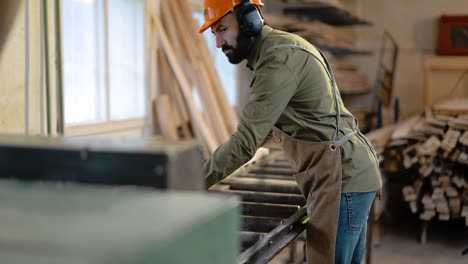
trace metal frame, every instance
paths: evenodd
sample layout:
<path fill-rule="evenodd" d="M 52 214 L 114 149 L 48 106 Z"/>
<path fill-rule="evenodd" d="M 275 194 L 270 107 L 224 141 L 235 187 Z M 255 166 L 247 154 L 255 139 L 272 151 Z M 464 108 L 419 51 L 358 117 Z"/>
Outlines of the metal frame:
<path fill-rule="evenodd" d="M 270 260 L 299 235 L 305 230 L 305 223 L 307 220 L 306 208 L 304 207 L 274 229 L 252 246 L 242 253 L 239 257 L 239 264 L 250 263 L 266 263 Z"/>
<path fill-rule="evenodd" d="M 382 126 L 382 117 L 381 110 L 382 106 L 390 107 L 391 95 L 393 90 L 397 59 L 399 51 L 399 47 L 392 35 L 388 31 L 384 31 L 382 39 L 382 45 L 379 54 L 379 59 L 377 67 L 378 68 L 377 73 L 376 81 L 372 92 L 370 105 L 368 111 L 369 112 L 368 121 L 369 127 L 371 127 L 372 116 L 377 115 L 378 122 L 377 126 L 378 128 Z M 396 120 L 398 113 L 398 100 L 396 100 L 395 111 Z M 389 62 L 384 61 L 387 57 L 391 58 Z"/>

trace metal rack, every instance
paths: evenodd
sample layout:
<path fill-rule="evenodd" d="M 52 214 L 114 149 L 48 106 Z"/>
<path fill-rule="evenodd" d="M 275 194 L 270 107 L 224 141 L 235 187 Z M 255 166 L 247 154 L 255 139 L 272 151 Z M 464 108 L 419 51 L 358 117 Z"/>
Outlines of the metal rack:
<path fill-rule="evenodd" d="M 284 14 L 293 14 L 301 18 L 305 18 L 311 20 L 319 20 L 328 24 L 338 26 L 366 25 L 371 25 L 371 23 L 352 14 L 348 11 L 339 7 L 331 5 L 321 2 L 309 2 L 311 3 L 294 4 L 288 3 L 284 8 Z"/>
<path fill-rule="evenodd" d="M 333 55 L 338 56 L 357 55 L 371 55 L 372 53 L 373 52 L 363 50 L 359 50 L 347 48 L 332 46 L 324 44 L 317 44 L 316 42 L 315 46 L 322 50 L 326 50 L 333 54 Z"/>
<path fill-rule="evenodd" d="M 241 219 L 242 225 L 240 235 L 242 245 L 238 263 L 266 263 L 292 242 L 304 231 L 307 218 L 305 207 L 305 201 L 293 177 L 295 173 L 280 152 L 274 152 L 256 164 L 249 166 L 211 187 L 209 191 L 240 195 L 242 208 Z M 292 260 L 297 257 L 291 252 L 290 259 Z"/>
<path fill-rule="evenodd" d="M 301 20 L 313 21 L 317 20 L 333 26 L 345 26 L 368 25 L 372 25 L 369 21 L 359 18 L 348 11 L 342 8 L 328 4 L 324 2 L 316 1 L 317 2 L 297 3 L 283 3 L 280 5 L 282 10 L 285 15 L 293 15 Z M 318 47 L 331 53 L 336 56 L 357 55 L 370 55 L 371 51 L 365 51 L 333 46 L 324 44 L 313 43 Z"/>

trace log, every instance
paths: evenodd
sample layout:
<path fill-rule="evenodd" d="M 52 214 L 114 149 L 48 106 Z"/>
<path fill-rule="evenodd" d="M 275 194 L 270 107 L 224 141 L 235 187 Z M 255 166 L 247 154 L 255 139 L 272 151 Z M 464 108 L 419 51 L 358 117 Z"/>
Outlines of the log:
<path fill-rule="evenodd" d="M 461 134 L 461 132 L 457 130 L 451 128 L 449 129 L 448 129 L 444 136 L 444 138 L 440 145 L 441 149 L 446 150 L 444 151 L 448 152 L 452 151 L 455 147 Z"/>
<path fill-rule="evenodd" d="M 403 199 L 408 205 L 410 211 L 414 214 L 419 214 L 419 218 L 425 223 L 433 219 L 440 221 L 448 221 L 461 218 L 468 219 L 468 155 L 467 150 L 468 135 L 464 126 L 467 119 L 458 117 L 436 114 L 429 109 L 427 109 L 424 117 L 417 116 L 397 125 L 390 141 L 386 146 L 383 153 L 384 157 L 383 165 L 384 173 L 391 174 L 397 174 L 408 178 L 402 189 Z"/>
<path fill-rule="evenodd" d="M 391 137 L 392 140 L 400 139 L 404 139 L 409 137 L 414 126 L 424 118 L 419 115 L 415 116 L 413 116 L 400 123 L 399 123 Z"/>
<path fill-rule="evenodd" d="M 468 146 L 468 131 L 465 131 L 461 137 L 459 138 L 459 142 L 464 145 L 467 146 Z"/>
<path fill-rule="evenodd" d="M 404 186 L 402 190 L 404 198 L 405 201 L 410 202 L 416 200 L 416 198 L 417 198 L 413 187 L 411 186 Z"/>

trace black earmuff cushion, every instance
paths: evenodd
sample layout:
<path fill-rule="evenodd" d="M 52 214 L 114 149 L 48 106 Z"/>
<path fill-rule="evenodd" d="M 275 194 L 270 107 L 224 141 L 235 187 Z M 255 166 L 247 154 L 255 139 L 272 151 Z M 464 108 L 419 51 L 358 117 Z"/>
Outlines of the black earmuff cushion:
<path fill-rule="evenodd" d="M 237 16 L 240 28 L 242 32 L 249 36 L 254 36 L 258 35 L 261 31 L 263 26 L 263 20 L 256 6 L 248 2 L 237 6 L 235 11 L 236 11 Z"/>

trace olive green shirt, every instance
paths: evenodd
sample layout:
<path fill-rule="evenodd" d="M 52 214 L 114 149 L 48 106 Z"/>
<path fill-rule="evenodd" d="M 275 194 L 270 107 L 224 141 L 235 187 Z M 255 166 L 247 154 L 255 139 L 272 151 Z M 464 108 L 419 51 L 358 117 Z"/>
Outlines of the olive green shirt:
<path fill-rule="evenodd" d="M 204 163 L 205 176 L 209 182 L 216 182 L 224 178 L 251 159 L 259 147 L 271 136 L 270 131 L 274 125 L 296 139 L 315 142 L 331 141 L 336 125 L 335 97 L 332 82 L 327 73 L 323 58 L 315 47 L 307 41 L 296 35 L 274 29 L 265 25 L 260 35 L 256 37 L 249 55 L 247 65 L 254 73 L 250 88 L 249 100 L 242 111 L 237 129 L 230 139 L 217 149 L 209 160 Z M 363 136 L 357 134 L 341 146 L 342 168 L 342 192 L 367 192 L 379 190 L 382 184 L 378 166 L 378 162 Z M 357 128 L 357 122 L 350 112 L 344 107 L 341 98 L 338 99 L 341 115 L 338 139 Z M 273 50 L 268 48 L 279 44 L 291 44 L 304 48 L 313 53 L 315 57 L 303 50 L 288 48 L 277 49 Z"/>

